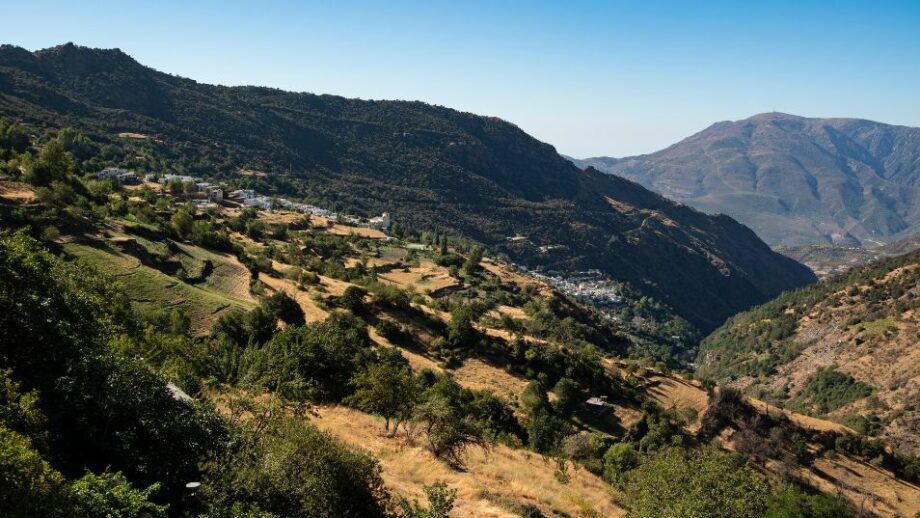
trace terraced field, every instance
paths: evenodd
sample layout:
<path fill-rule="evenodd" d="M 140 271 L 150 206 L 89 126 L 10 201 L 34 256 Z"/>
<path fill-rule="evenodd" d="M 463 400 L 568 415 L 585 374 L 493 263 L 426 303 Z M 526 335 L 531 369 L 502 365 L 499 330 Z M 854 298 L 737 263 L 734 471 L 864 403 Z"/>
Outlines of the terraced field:
<path fill-rule="evenodd" d="M 248 279 L 243 292 L 243 271 L 247 277 L 249 273 L 240 265 L 223 256 L 195 247 L 182 245 L 189 258 L 206 258 L 214 265 L 202 282 L 195 284 L 187 283 L 144 264 L 137 258 L 119 251 L 103 242 L 73 242 L 62 245 L 67 255 L 86 262 L 113 277 L 124 286 L 136 305 L 142 310 L 182 308 L 191 319 L 194 332 L 200 334 L 208 332 L 214 320 L 224 312 L 234 308 L 248 309 L 254 305 L 253 299 L 248 293 Z"/>

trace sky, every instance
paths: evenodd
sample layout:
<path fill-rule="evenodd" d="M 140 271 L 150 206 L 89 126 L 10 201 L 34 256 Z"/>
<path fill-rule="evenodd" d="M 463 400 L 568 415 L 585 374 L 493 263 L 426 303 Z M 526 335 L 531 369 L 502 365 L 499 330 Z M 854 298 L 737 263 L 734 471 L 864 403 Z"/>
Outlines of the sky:
<path fill-rule="evenodd" d="M 626 156 L 657 151 L 720 120 L 735 120 L 771 110 L 816 117 L 856 117 L 920 127 L 920 0 L 896 1 L 615 1 L 397 0 L 385 1 L 171 1 L 95 0 L 91 2 L 0 0 L 4 21 L 0 41 L 35 50 L 69 42 L 92 47 L 119 48 L 147 66 L 202 82 L 226 85 L 257 85 L 370 99 L 417 100 L 508 120 L 568 156 Z"/>

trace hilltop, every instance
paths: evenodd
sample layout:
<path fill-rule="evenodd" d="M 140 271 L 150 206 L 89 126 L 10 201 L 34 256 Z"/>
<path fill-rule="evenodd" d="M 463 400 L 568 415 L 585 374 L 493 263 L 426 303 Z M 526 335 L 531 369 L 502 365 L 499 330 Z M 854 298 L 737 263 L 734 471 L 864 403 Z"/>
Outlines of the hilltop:
<path fill-rule="evenodd" d="M 637 182 L 663 195 L 707 212 L 727 214 L 751 228 L 771 246 L 792 246 L 830 244 L 871 248 L 917 232 L 920 224 L 920 188 L 916 185 L 920 174 L 920 128 L 889 125 L 861 119 L 831 118 L 809 118 L 779 113 L 765 113 L 742 120 L 719 122 L 665 149 L 651 154 L 619 159 L 595 158 L 578 162 Z"/>
<path fill-rule="evenodd" d="M 255 87 L 218 87 L 148 69 L 118 50 L 89 49 L 69 44 L 33 53 L 11 45 L 0 48 L 0 114 L 29 124 L 78 128 L 100 142 L 117 144 L 121 134 L 135 141 L 134 154 L 106 156 L 106 161 L 148 172 L 174 171 L 239 180 L 242 185 L 364 215 L 390 212 L 399 226 L 432 232 L 437 231 L 475 241 L 521 265 L 564 276 L 593 269 L 660 302 L 701 330 L 710 330 L 732 314 L 815 279 L 806 268 L 770 250 L 750 230 L 726 216 L 711 216 L 669 201 L 632 182 L 595 171 L 581 171 L 554 151 L 508 122 L 416 102 L 357 100 Z M 240 170 L 260 172 L 241 177 Z"/>

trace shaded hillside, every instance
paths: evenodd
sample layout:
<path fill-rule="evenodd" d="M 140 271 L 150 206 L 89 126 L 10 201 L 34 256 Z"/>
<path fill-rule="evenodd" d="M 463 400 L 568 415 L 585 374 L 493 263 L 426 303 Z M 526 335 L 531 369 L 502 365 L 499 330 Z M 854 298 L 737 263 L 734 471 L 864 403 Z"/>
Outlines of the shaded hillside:
<path fill-rule="evenodd" d="M 847 274 L 783 296 L 751 311 L 735 316 L 702 342 L 698 365 L 700 375 L 743 388 L 759 398 L 818 416 L 827 416 L 867 433 L 887 438 L 896 448 L 916 454 L 920 449 L 920 349 L 916 346 L 920 331 L 920 253 L 885 259 Z"/>
<path fill-rule="evenodd" d="M 244 178 L 250 185 L 365 214 L 390 211 L 398 223 L 422 230 L 439 228 L 484 243 L 518 263 L 566 272 L 595 268 L 666 303 L 698 327 L 710 330 L 731 314 L 815 279 L 806 268 L 770 250 L 751 231 L 725 216 L 709 216 L 672 203 L 631 182 L 592 171 L 582 172 L 547 146 L 507 122 L 416 102 L 364 101 L 251 87 L 228 88 L 201 84 L 145 68 L 118 50 L 95 50 L 68 45 L 33 53 L 10 45 L 0 49 L 0 114 L 35 124 L 76 127 L 101 139 L 123 131 L 149 135 L 149 153 L 136 163 L 139 170 L 166 168 L 202 175 L 232 177 L 242 168 L 265 171 L 267 175 Z M 506 238 L 517 235 L 527 238 L 511 243 Z"/>
<path fill-rule="evenodd" d="M 657 153 L 622 159 L 587 159 L 581 162 L 638 182 L 657 192 L 705 211 L 726 213 L 751 228 L 769 244 L 786 246 L 822 243 L 873 246 L 916 231 L 920 222 L 920 128 L 887 125 L 865 120 L 804 118 L 780 113 L 766 113 L 743 120 L 720 122 Z"/>

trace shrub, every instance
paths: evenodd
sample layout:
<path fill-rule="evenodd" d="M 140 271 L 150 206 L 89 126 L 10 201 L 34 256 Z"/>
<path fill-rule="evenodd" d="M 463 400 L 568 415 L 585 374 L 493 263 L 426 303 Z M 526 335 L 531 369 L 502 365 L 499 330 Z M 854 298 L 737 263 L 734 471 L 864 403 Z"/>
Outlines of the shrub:
<path fill-rule="evenodd" d="M 627 473 L 639 465 L 640 460 L 639 453 L 628 443 L 622 442 L 611 445 L 604 455 L 604 469 L 603 473 L 604 479 L 613 484 L 618 484 L 623 482 Z"/>
<path fill-rule="evenodd" d="M 270 422 L 263 433 L 247 432 L 240 448 L 224 457 L 219 457 L 205 464 L 202 494 L 211 516 L 240 516 L 240 503 L 244 503 L 244 510 L 256 515 L 270 513 L 275 516 L 298 517 L 385 516 L 385 504 L 388 497 L 381 476 L 379 463 L 368 454 L 350 449 L 328 434 L 296 417 Z"/>
<path fill-rule="evenodd" d="M 433 484 L 422 486 L 426 496 L 428 504 L 427 510 L 421 506 L 417 500 L 410 502 L 404 498 L 399 499 L 403 518 L 447 518 L 454 506 L 454 503 L 457 497 L 457 491 L 448 487 L 443 481 L 438 481 Z"/>
<path fill-rule="evenodd" d="M 821 494 L 809 495 L 796 490 L 791 487 L 787 487 L 770 497 L 764 518 L 843 518 L 855 516 L 852 511 L 841 499 Z"/>
<path fill-rule="evenodd" d="M 322 402 L 339 401 L 352 392 L 349 382 L 354 374 L 366 366 L 374 357 L 366 326 L 360 319 L 348 313 L 334 313 L 325 320 L 305 326 L 288 327 L 278 333 L 262 349 L 250 348 L 245 352 L 242 361 L 246 371 L 244 378 L 248 382 L 258 384 L 287 398 Z"/>
<path fill-rule="evenodd" d="M 163 518 L 167 516 L 167 506 L 154 504 L 150 500 L 151 496 L 159 489 L 159 484 L 154 484 L 143 490 L 136 489 L 119 473 L 110 474 L 106 473 L 98 475 L 87 473 L 72 484 L 71 491 L 75 515 L 86 516 L 94 516 L 110 518 L 134 518 L 140 516 L 147 516 L 151 518 Z"/>
<path fill-rule="evenodd" d="M 735 455 L 722 452 L 714 448 L 705 448 L 687 451 L 680 448 L 667 448 L 648 458 L 627 475 L 624 490 L 629 501 L 630 516 L 638 518 L 659 518 L 696 516 L 718 518 L 759 518 L 766 510 L 768 487 L 765 481 L 748 467 Z"/>

